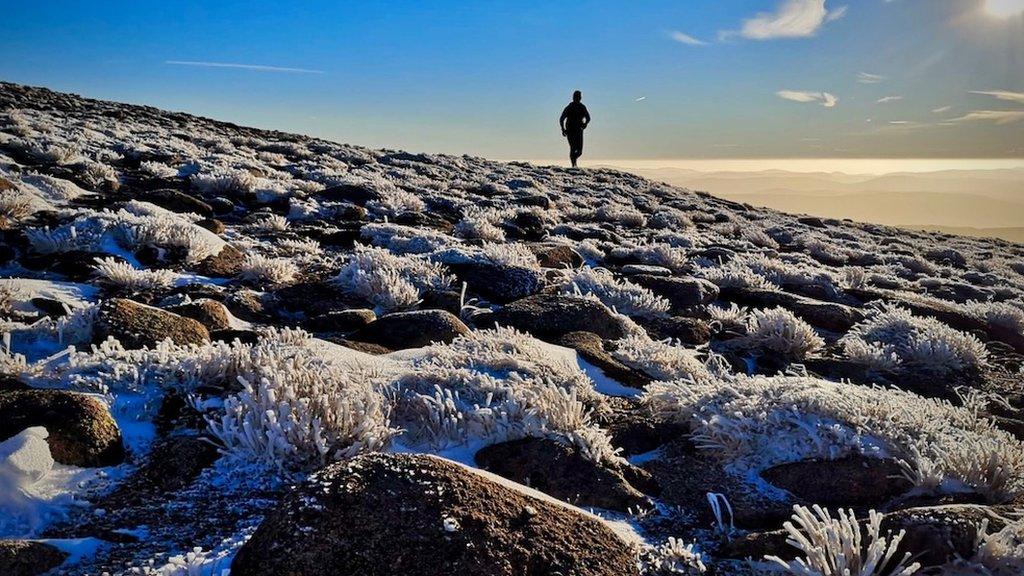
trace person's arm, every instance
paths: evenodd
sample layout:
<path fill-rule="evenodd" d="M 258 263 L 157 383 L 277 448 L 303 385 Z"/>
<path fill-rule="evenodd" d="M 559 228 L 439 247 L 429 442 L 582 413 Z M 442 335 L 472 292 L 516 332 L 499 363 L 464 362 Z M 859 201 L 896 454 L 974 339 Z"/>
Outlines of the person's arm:
<path fill-rule="evenodd" d="M 559 121 L 559 125 L 563 136 L 566 135 L 566 125 L 565 125 L 567 118 L 568 110 L 567 106 L 563 111 L 560 117 Z"/>
<path fill-rule="evenodd" d="M 583 107 L 584 113 L 584 117 L 583 128 L 585 129 L 589 124 L 591 120 L 591 118 L 588 110 L 585 106 Z"/>

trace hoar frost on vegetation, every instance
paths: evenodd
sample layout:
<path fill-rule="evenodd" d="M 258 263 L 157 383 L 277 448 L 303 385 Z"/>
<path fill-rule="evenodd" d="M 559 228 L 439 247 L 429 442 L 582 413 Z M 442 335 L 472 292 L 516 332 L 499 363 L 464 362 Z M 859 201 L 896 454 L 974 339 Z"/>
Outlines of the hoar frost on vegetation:
<path fill-rule="evenodd" d="M 730 376 L 723 381 L 704 383 L 687 380 L 654 383 L 647 388 L 645 402 L 660 416 L 690 425 L 697 444 L 725 459 L 728 468 L 737 471 L 757 471 L 782 463 L 814 458 L 835 459 L 854 453 L 899 459 L 907 477 L 923 490 L 940 492 L 968 490 L 979 493 L 992 503 L 1008 502 L 1024 490 L 1024 444 L 978 414 L 984 400 L 976 396 L 965 398 L 965 406 L 955 406 L 947 401 L 923 398 L 909 392 L 801 377 Z"/>
<path fill-rule="evenodd" d="M 983 343 L 973 335 L 958 331 L 935 319 L 914 316 L 909 310 L 897 307 L 881 307 L 871 312 L 867 319 L 851 328 L 840 341 L 848 358 L 877 371 L 912 371 L 941 376 L 955 372 L 980 369 L 986 366 L 988 361 L 988 352 Z"/>
<path fill-rule="evenodd" d="M 384 312 L 414 308 L 429 291 L 457 288 L 446 266 L 473 263 L 541 269 L 527 242 L 508 242 L 517 218 L 542 222 L 550 240 L 572 247 L 588 264 L 582 269 L 546 273 L 553 289 L 601 301 L 623 315 L 649 320 L 670 312 L 666 301 L 614 271 L 624 264 L 644 264 L 707 279 L 721 287 L 808 293 L 842 301 L 847 291 L 888 287 L 928 305 L 948 304 L 948 287 L 975 289 L 958 309 L 994 331 L 1020 332 L 1024 326 L 1024 267 L 1011 247 L 979 240 L 892 232 L 882 227 L 846 223 L 816 230 L 769 210 L 736 211 L 720 201 L 599 169 L 575 175 L 528 165 L 488 163 L 480 159 L 371 151 L 323 141 L 243 134 L 234 129 L 192 118 L 187 133 L 174 121 L 150 124 L 25 109 L 0 116 L 0 140 L 13 156 L 0 153 L 0 175 L 15 186 L 0 193 L 0 229 L 44 211 L 57 217 L 21 231 L 37 255 L 82 250 L 123 258 L 147 246 L 183 253 L 189 265 L 219 253 L 225 241 L 195 224 L 197 216 L 176 214 L 136 200 L 106 211 L 70 202 L 117 183 L 136 161 L 139 177 L 182 179 L 203 198 L 288 207 L 288 217 L 271 214 L 223 234 L 248 257 L 228 290 L 242 282 L 267 290 L 334 269 L 333 284 Z M 19 374 L 33 384 L 102 393 L 117 412 L 117 398 L 136 394 L 146 399 L 137 417 L 150 420 L 164 390 L 193 396 L 200 385 L 223 389 L 224 398 L 193 397 L 226 457 L 218 466 L 261 465 L 284 472 L 307 471 L 328 461 L 371 450 L 455 450 L 527 436 L 539 436 L 576 446 L 592 461 L 619 462 L 607 434 L 594 422 L 607 407 L 583 372 L 548 346 L 513 330 L 475 331 L 472 335 L 393 358 L 324 353 L 326 344 L 298 331 L 260 328 L 260 342 L 179 347 L 166 342 L 145 350 L 126 350 L 113 340 L 91 345 L 96 302 L 76 302 L 63 318 L 22 323 L 0 293 L 0 323 L 16 345 L 0 349 L 0 372 Z M 689 425 L 699 446 L 714 449 L 730 471 L 742 474 L 805 458 L 834 458 L 853 453 L 896 458 L 921 492 L 978 492 L 989 502 L 1007 502 L 1022 492 L 1022 444 L 981 416 L 983 396 L 967 393 L 960 406 L 899 391 L 797 377 L 735 377 L 715 353 L 652 339 L 630 321 L 628 337 L 608 343 L 611 356 L 657 381 L 646 389 L 645 402 L 658 414 Z M 913 372 L 941 377 L 988 367 L 991 360 L 977 337 L 900 309 L 880 307 L 839 341 L 845 357 L 887 374 Z M 860 575 L 898 573 L 891 535 L 855 532 L 849 518 L 804 510 L 797 520 L 806 556 L 787 567 L 824 574 L 840 561 Z M 750 350 L 800 361 L 824 351 L 821 335 L 786 310 L 756 310 L 716 304 L 704 308 L 711 321 L 742 335 L 734 341 Z M 353 207 L 318 195 L 334 185 L 356 187 L 369 197 L 357 249 L 343 252 L 303 236 L 303 227 L 318 221 L 335 222 Z M 982 530 L 976 553 L 955 566 L 959 574 L 1020 574 L 1022 532 L 1019 521 L 992 535 Z M 168 288 L 184 276 L 103 257 L 94 263 L 98 281 L 128 293 Z M 707 560 L 696 546 L 673 538 L 649 556 L 663 573 L 703 573 Z M 195 549 L 160 568 L 168 574 L 203 572 L 224 557 Z M 14 161 L 15 151 L 75 174 L 74 181 L 25 170 Z M 23 353 L 41 343 L 79 348 L 35 363 Z M 402 224 L 413 212 L 434 218 L 433 207 L 442 207 L 450 228 Z M 516 206 L 527 197 L 547 197 L 543 208 Z M 866 544 L 853 553 L 852 538 Z"/>

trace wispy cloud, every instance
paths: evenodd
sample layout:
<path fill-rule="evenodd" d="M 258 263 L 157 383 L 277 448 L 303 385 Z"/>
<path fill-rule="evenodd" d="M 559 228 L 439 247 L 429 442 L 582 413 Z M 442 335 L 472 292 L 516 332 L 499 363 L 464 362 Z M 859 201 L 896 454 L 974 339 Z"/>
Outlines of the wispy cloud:
<path fill-rule="evenodd" d="M 848 7 L 843 6 L 830 10 L 826 8 L 826 0 L 783 0 L 774 12 L 764 12 L 744 21 L 740 31 L 721 31 L 718 36 L 723 39 L 738 35 L 745 38 L 755 40 L 768 40 L 782 38 L 801 38 L 814 36 L 826 23 L 840 19 L 847 13 Z"/>
<path fill-rule="evenodd" d="M 876 104 L 877 103 L 881 104 L 894 102 L 898 101 L 903 100 L 902 96 L 893 95 L 891 96 L 886 96 L 876 100 Z"/>
<path fill-rule="evenodd" d="M 694 46 L 705 46 L 707 43 L 683 32 L 679 31 L 672 31 L 670 34 L 670 38 L 675 41 L 684 44 Z"/>
<path fill-rule="evenodd" d="M 993 91 L 971 91 L 972 94 L 984 95 L 991 96 L 999 100 L 1020 103 L 1024 104 L 1024 93 L 1013 92 L 1002 90 L 995 90 Z"/>
<path fill-rule="evenodd" d="M 647 97 L 645 96 L 641 96 L 634 99 L 634 102 L 640 102 L 646 100 Z"/>
<path fill-rule="evenodd" d="M 953 107 L 951 106 L 941 106 L 943 107 L 936 108 L 932 110 L 932 113 L 939 114 L 950 111 Z"/>
<path fill-rule="evenodd" d="M 952 119 L 948 122 L 988 122 L 1000 125 L 1006 125 L 1024 122 L 1024 110 L 1014 111 L 979 110 L 970 112 L 962 117 Z"/>
<path fill-rule="evenodd" d="M 838 98 L 832 94 L 825 92 L 795 91 L 791 90 L 781 90 L 775 93 L 780 98 L 794 102 L 805 103 L 817 103 L 825 107 L 832 108 L 838 103 Z"/>
<path fill-rule="evenodd" d="M 887 77 L 879 75 L 865 72 L 860 72 L 857 76 L 857 82 L 864 84 L 877 84 L 883 82 Z"/>
<path fill-rule="evenodd" d="M 216 68 L 240 69 L 265 72 L 290 73 L 307 74 L 324 74 L 324 71 L 311 69 L 262 65 L 199 61 L 168 60 L 164 63 L 169 65 Z"/>

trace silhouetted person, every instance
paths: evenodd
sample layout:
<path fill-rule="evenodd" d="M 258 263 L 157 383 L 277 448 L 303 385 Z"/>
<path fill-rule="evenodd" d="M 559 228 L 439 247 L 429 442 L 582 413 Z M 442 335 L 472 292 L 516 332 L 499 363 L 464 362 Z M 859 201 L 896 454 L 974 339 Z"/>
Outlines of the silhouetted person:
<path fill-rule="evenodd" d="M 561 115 L 559 122 L 563 136 L 567 137 L 570 150 L 570 160 L 573 167 L 577 167 L 577 161 L 583 152 L 583 132 L 590 122 L 591 118 L 586 107 L 582 102 L 582 93 L 578 90 L 573 93 L 573 101 L 566 106 Z"/>

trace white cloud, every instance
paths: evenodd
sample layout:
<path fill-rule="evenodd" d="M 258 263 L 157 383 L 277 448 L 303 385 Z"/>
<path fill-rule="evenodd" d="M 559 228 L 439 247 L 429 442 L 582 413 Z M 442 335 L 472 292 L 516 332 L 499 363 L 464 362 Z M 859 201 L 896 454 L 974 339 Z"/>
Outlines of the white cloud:
<path fill-rule="evenodd" d="M 991 96 L 1000 100 L 1020 103 L 1024 104 L 1024 93 L 1013 92 L 1002 90 L 996 90 L 994 91 L 971 91 L 972 94 L 984 95 Z"/>
<path fill-rule="evenodd" d="M 827 23 L 840 19 L 847 13 L 848 7 L 844 5 L 829 11 L 825 5 L 827 0 L 783 0 L 774 12 L 764 12 L 744 21 L 740 31 L 724 31 L 720 33 L 720 38 L 727 38 L 738 34 L 744 38 L 756 40 L 767 40 L 781 38 L 800 38 L 813 36 Z"/>
<path fill-rule="evenodd" d="M 677 42 L 688 45 L 695 46 L 703 46 L 707 43 L 694 37 L 679 31 L 673 31 L 670 35 L 671 39 Z"/>
<path fill-rule="evenodd" d="M 936 108 L 932 110 L 933 113 L 940 114 L 948 111 L 952 109 L 952 106 L 941 106 L 943 107 Z"/>
<path fill-rule="evenodd" d="M 1024 110 L 1013 111 L 979 110 L 970 112 L 964 116 L 950 120 L 950 122 L 990 122 L 999 125 L 1007 125 L 1020 122 L 1024 122 Z"/>
<path fill-rule="evenodd" d="M 860 72 L 857 76 L 857 82 L 864 84 L 875 84 L 883 82 L 887 77 L 879 75 L 865 72 Z"/>
<path fill-rule="evenodd" d="M 647 97 L 645 96 L 641 96 L 634 99 L 634 102 L 640 102 L 646 100 Z"/>
<path fill-rule="evenodd" d="M 290 73 L 311 74 L 325 74 L 322 70 L 261 65 L 228 63 L 201 61 L 190 61 L 168 60 L 165 64 L 173 65 L 198 67 L 221 68 L 239 69 L 268 72 Z"/>
<path fill-rule="evenodd" d="M 775 93 L 780 98 L 796 102 L 805 103 L 818 103 L 823 106 L 830 108 L 835 106 L 838 102 L 838 98 L 832 94 L 825 92 L 793 91 L 794 90 L 782 90 Z"/>
<path fill-rule="evenodd" d="M 875 102 L 880 104 L 894 102 L 898 101 L 903 100 L 902 96 L 892 95 L 894 96 L 888 96 L 880 98 Z"/>

